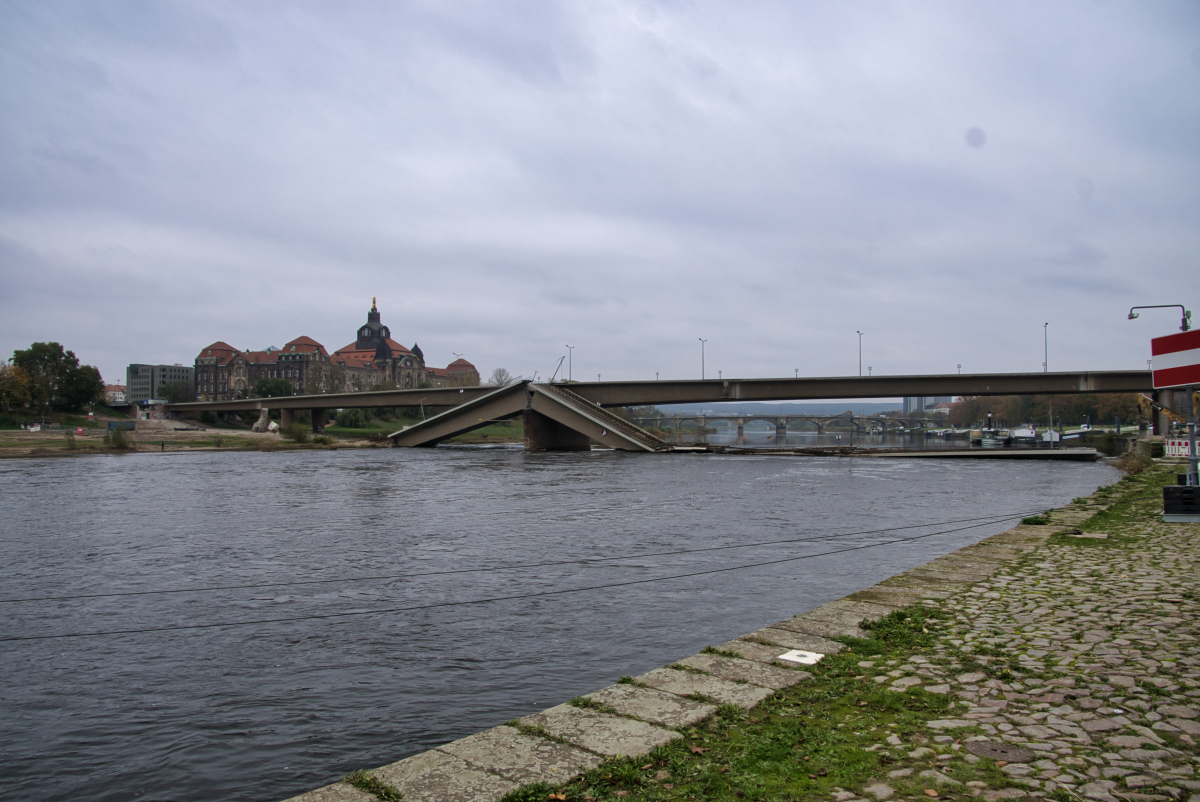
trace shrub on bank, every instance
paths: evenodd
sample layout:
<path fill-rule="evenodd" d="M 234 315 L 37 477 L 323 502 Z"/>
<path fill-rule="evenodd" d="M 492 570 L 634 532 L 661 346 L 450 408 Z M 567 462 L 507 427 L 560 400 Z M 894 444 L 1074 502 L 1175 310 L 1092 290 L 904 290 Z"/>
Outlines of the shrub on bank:
<path fill-rule="evenodd" d="M 301 444 L 308 443 L 310 439 L 308 428 L 298 423 L 293 423 L 281 428 L 280 432 L 281 436 L 288 440 Z"/>

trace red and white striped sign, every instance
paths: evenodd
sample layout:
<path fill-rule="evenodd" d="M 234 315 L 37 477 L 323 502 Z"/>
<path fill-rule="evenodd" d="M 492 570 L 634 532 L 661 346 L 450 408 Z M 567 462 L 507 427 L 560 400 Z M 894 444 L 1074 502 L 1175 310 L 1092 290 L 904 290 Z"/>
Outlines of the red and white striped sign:
<path fill-rule="evenodd" d="M 1152 357 L 1153 385 L 1155 389 L 1200 384 L 1200 330 L 1194 330 L 1152 339 Z"/>

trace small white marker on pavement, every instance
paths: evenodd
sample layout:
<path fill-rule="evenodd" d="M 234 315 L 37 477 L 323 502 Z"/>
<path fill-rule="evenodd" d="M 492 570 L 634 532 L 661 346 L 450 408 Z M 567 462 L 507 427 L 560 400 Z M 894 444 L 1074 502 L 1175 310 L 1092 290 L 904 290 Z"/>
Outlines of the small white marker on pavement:
<path fill-rule="evenodd" d="M 800 650 L 791 650 L 781 655 L 777 659 L 808 665 L 813 665 L 823 658 L 824 654 Z"/>

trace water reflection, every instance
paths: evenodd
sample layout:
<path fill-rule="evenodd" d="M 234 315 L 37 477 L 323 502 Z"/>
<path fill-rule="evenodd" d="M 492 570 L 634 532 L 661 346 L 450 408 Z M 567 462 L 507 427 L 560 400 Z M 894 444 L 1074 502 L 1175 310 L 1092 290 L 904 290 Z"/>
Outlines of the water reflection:
<path fill-rule="evenodd" d="M 787 431 L 781 438 L 773 427 L 752 428 L 747 425 L 740 436 L 735 426 L 713 427 L 716 431 L 706 432 L 692 428 L 673 433 L 669 430 L 659 435 L 673 444 L 732 446 L 763 448 L 797 448 L 855 446 L 862 448 L 877 448 L 915 450 L 952 449 L 967 449 L 970 443 L 969 434 L 965 431 L 956 436 L 943 436 L 939 434 L 902 434 L 875 432 L 848 432 Z"/>

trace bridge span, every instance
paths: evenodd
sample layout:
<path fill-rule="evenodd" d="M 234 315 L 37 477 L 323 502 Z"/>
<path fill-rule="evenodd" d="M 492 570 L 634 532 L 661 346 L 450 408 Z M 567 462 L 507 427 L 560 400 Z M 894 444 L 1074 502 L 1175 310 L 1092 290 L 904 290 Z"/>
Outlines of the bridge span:
<path fill-rule="evenodd" d="M 743 435 L 745 426 L 752 422 L 762 422 L 775 426 L 777 436 L 785 434 L 789 424 L 796 422 L 809 423 L 818 434 L 824 433 L 825 428 L 837 424 L 853 429 L 857 433 L 866 433 L 872 431 L 906 431 L 912 429 L 929 429 L 947 425 L 945 418 L 891 418 L 856 415 L 847 412 L 831 415 L 812 415 L 749 413 L 727 414 L 696 414 L 680 413 L 659 417 L 632 417 L 632 421 L 640 426 L 681 432 L 684 423 L 691 422 L 698 429 L 703 429 L 715 422 L 727 422 L 735 425 L 739 437 Z"/>
<path fill-rule="evenodd" d="M 1151 373 L 1145 370 L 1036 373 L 968 374 L 847 377 L 589 382 L 562 383 L 554 386 L 570 390 L 572 405 L 582 400 L 599 407 L 689 403 L 703 403 L 904 397 L 1153 392 Z M 327 409 L 430 406 L 444 408 L 469 404 L 497 391 L 493 386 L 385 391 L 241 399 L 232 401 L 182 403 L 166 405 L 171 412 L 280 410 L 282 421 L 289 424 L 297 410 L 311 410 L 314 430 L 323 426 Z M 415 431 L 403 440 L 413 442 Z M 553 438 L 542 438 L 539 442 L 551 442 Z"/>

